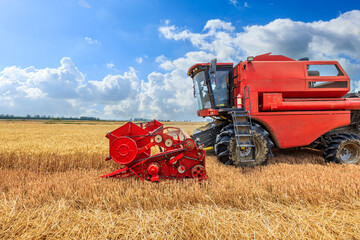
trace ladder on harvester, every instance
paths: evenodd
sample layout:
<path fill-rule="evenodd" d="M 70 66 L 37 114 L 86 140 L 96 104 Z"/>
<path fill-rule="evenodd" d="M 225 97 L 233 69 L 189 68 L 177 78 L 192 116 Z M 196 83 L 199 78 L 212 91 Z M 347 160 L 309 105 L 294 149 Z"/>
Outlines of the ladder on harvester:
<path fill-rule="evenodd" d="M 251 106 L 249 86 L 247 84 L 244 88 L 244 108 L 232 111 L 231 112 L 233 123 L 234 131 L 237 147 L 237 154 L 239 154 L 241 158 L 240 162 L 251 162 L 255 161 L 255 144 L 253 131 L 252 126 L 252 111 Z M 249 103 L 249 111 L 245 108 L 247 100 Z"/>

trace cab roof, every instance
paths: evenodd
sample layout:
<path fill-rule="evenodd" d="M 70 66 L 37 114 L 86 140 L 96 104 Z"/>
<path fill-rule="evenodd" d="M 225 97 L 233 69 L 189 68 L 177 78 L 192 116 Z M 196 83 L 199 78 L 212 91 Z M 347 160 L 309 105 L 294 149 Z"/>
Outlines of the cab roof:
<path fill-rule="evenodd" d="M 189 68 L 187 75 L 191 77 L 192 77 L 197 73 L 200 71 L 204 70 L 204 67 L 210 65 L 210 63 L 200 63 L 196 64 Z M 233 63 L 218 63 L 215 65 L 220 66 L 233 66 Z"/>
<path fill-rule="evenodd" d="M 253 61 L 297 61 L 293 59 L 285 56 L 283 55 L 271 55 L 271 51 L 270 53 L 263 54 L 261 55 L 255 56 Z M 189 68 L 187 75 L 191 77 L 193 77 L 195 74 L 204 69 L 204 67 L 210 65 L 210 63 L 198 63 Z M 218 66 L 229 65 L 234 65 L 231 63 L 217 63 Z"/>

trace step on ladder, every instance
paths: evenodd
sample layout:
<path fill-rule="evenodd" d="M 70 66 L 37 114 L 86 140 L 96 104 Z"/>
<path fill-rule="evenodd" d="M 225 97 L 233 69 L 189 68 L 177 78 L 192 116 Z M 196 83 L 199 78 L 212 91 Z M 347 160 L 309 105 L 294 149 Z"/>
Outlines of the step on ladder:
<path fill-rule="evenodd" d="M 244 86 L 244 108 L 236 110 L 231 111 L 232 116 L 236 142 L 239 154 L 245 158 L 239 162 L 255 162 L 255 144 L 252 126 L 252 120 L 251 122 L 252 115 L 249 86 Z M 249 112 L 245 109 L 245 105 L 246 101 L 249 101 Z M 247 92 L 247 97 L 246 95 Z"/>

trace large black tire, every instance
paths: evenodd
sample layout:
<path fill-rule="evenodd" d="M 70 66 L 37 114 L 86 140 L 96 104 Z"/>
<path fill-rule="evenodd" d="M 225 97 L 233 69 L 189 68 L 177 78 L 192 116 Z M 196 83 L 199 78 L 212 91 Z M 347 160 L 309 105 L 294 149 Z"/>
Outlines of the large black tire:
<path fill-rule="evenodd" d="M 345 164 L 359 164 L 360 160 L 360 138 L 358 135 L 351 133 L 338 133 L 340 134 L 335 134 L 330 137 L 323 147 L 324 158 L 326 162 L 331 162 Z"/>
<path fill-rule="evenodd" d="M 233 162 L 229 161 L 229 146 L 230 140 L 234 134 L 234 129 L 232 124 L 230 124 L 224 127 L 223 127 L 219 134 L 218 134 L 216 138 L 216 142 L 214 146 L 215 153 L 217 157 L 218 160 L 226 165 L 230 165 Z"/>
<path fill-rule="evenodd" d="M 237 153 L 236 141 L 235 137 L 232 137 L 229 144 L 229 159 L 235 166 L 246 167 L 254 167 L 260 165 L 265 165 L 268 158 L 273 156 L 271 149 L 274 145 L 269 137 L 269 133 L 265 130 L 259 125 L 253 123 L 252 131 L 254 136 L 255 146 L 255 161 L 245 161 L 253 158 L 253 154 L 254 148 L 250 148 L 241 153 L 247 152 L 244 154 Z"/>

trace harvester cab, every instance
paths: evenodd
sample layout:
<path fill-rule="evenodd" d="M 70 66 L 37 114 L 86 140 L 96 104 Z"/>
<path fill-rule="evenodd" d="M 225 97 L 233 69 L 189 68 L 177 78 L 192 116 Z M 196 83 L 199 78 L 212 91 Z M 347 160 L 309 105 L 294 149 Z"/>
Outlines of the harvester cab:
<path fill-rule="evenodd" d="M 193 80 L 195 96 L 198 102 L 198 117 L 210 117 L 214 119 L 205 129 L 195 132 L 191 138 L 203 144 L 207 149 L 213 148 L 219 161 L 228 164 L 245 167 L 265 164 L 268 158 L 272 156 L 271 148 L 275 147 L 283 149 L 297 147 L 308 147 L 322 150 L 326 161 L 358 164 L 360 160 L 360 100 L 356 94 L 347 94 L 350 90 L 350 79 L 340 64 L 336 61 L 311 61 L 307 58 L 296 60 L 280 55 L 273 55 L 269 53 L 249 58 L 245 61 L 239 62 L 234 68 L 232 63 L 216 63 L 216 62 L 196 64 L 189 69 L 188 74 Z"/>
<path fill-rule="evenodd" d="M 214 59 L 211 64 L 198 64 L 193 66 L 192 71 L 188 73 L 193 79 L 194 87 L 194 95 L 197 99 L 198 105 L 198 110 L 214 109 L 227 108 L 231 107 L 230 96 L 231 92 L 229 91 L 232 77 L 233 64 L 231 63 L 220 64 L 216 65 L 216 59 Z"/>

